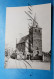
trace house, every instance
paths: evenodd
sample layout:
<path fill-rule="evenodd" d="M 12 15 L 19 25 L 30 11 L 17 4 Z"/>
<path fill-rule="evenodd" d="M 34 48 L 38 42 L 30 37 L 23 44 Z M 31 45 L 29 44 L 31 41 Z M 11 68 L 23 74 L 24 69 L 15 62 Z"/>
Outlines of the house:
<path fill-rule="evenodd" d="M 51 60 L 51 54 L 48 52 L 43 52 L 43 61 L 46 62 L 50 62 Z"/>

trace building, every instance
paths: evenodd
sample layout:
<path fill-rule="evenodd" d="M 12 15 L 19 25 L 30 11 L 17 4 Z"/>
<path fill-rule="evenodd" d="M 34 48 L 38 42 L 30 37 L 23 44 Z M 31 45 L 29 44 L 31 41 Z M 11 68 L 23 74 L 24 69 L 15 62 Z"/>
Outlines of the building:
<path fill-rule="evenodd" d="M 49 52 L 43 52 L 43 61 L 46 62 L 51 62 L 51 51 Z"/>
<path fill-rule="evenodd" d="M 31 52 L 33 56 L 37 55 L 42 56 L 42 29 L 37 27 L 31 27 L 29 30 L 29 52 Z"/>
<path fill-rule="evenodd" d="M 24 55 L 26 59 L 29 49 L 28 48 L 29 42 L 28 44 L 29 39 L 29 35 L 25 35 L 27 36 L 22 37 L 18 44 L 16 44 L 16 47 L 19 52 L 23 54 L 21 55 Z"/>
<path fill-rule="evenodd" d="M 34 59 L 35 57 L 35 60 L 37 56 L 43 57 L 42 56 L 42 28 L 38 27 L 38 23 L 35 21 L 35 17 L 33 23 L 33 24 L 29 29 L 29 34 L 21 38 L 21 39 L 17 45 L 16 43 L 16 48 L 20 51 L 18 52 L 22 52 L 22 55 L 24 55 L 26 59 Z"/>

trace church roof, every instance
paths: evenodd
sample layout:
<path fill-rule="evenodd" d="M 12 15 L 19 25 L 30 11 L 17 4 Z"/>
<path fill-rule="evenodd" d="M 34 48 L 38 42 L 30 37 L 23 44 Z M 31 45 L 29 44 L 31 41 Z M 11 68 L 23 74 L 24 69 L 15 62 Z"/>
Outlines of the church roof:
<path fill-rule="evenodd" d="M 25 35 L 27 36 L 22 37 L 19 42 L 18 44 L 21 43 L 25 42 L 29 37 L 29 35 Z"/>

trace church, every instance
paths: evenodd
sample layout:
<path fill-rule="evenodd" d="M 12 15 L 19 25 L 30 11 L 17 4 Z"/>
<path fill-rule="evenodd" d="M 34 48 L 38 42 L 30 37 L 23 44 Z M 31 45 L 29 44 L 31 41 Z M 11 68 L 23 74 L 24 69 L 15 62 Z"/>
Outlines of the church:
<path fill-rule="evenodd" d="M 29 34 L 25 36 L 20 39 L 19 43 L 16 44 L 16 49 L 20 52 L 22 52 L 22 56 L 23 55 L 25 59 L 38 59 L 36 60 L 40 59 L 41 61 L 42 57 L 42 28 L 39 27 L 37 22 L 36 21 L 35 17 L 34 16 L 33 24 L 29 29 Z"/>

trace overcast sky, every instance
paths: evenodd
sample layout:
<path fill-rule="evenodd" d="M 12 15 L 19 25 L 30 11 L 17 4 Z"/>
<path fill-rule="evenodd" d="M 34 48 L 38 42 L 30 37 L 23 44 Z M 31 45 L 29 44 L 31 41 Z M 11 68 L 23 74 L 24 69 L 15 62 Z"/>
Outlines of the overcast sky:
<path fill-rule="evenodd" d="M 29 23 L 27 19 L 28 19 L 28 17 L 25 13 L 24 11 L 28 11 L 28 7 L 26 6 L 22 6 L 24 7 L 7 7 L 6 10 L 6 29 L 5 40 L 5 44 L 9 46 L 10 47 L 15 48 L 16 44 L 16 37 L 18 42 L 19 41 L 21 37 L 22 37 L 28 34 L 29 29 L 28 28 L 28 23 Z M 33 16 L 36 12 L 36 20 L 38 23 L 39 27 L 43 28 L 42 29 L 42 50 L 48 52 L 50 50 L 51 46 L 50 42 L 51 44 L 51 4 L 43 4 L 41 5 L 36 5 L 32 6 L 33 14 Z"/>

